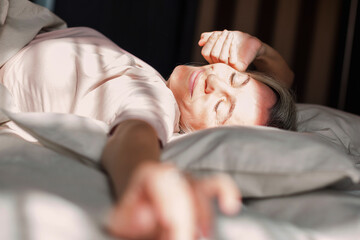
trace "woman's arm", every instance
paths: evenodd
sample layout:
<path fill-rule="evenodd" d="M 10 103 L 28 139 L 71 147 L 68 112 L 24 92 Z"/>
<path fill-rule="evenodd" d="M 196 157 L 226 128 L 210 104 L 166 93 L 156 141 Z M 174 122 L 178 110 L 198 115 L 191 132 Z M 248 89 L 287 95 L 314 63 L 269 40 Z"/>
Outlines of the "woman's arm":
<path fill-rule="evenodd" d="M 255 67 L 258 71 L 263 72 L 273 77 L 283 83 L 285 87 L 289 88 L 293 85 L 294 74 L 280 54 L 274 49 L 268 45 L 262 42 L 262 46 L 259 51 L 257 55 L 253 61 Z"/>
<path fill-rule="evenodd" d="M 110 137 L 102 155 L 102 162 L 112 181 L 117 199 L 108 227 L 109 231 L 115 236 L 133 239 L 194 239 L 200 228 L 203 234 L 209 233 L 211 228 L 211 199 L 216 196 L 219 200 L 220 208 L 223 212 L 230 214 L 237 212 L 240 206 L 240 195 L 235 185 L 228 177 L 220 176 L 199 180 L 194 180 L 188 177 L 184 177 L 176 168 L 168 164 L 160 164 L 160 145 L 155 131 L 148 123 L 138 120 L 128 120 L 119 124 Z"/>
<path fill-rule="evenodd" d="M 117 201 L 113 210 L 108 229 L 115 236 L 133 239 L 157 239 L 157 236 L 166 232 L 167 235 L 186 237 L 183 239 L 190 239 L 188 234 L 192 234 L 196 230 L 189 228 L 194 226 L 194 220 L 193 213 L 188 195 L 190 194 L 184 182 L 178 179 L 175 169 L 169 166 L 163 166 L 159 163 L 160 151 L 160 147 L 155 130 L 148 123 L 138 120 L 127 120 L 118 125 L 109 138 L 102 155 L 102 163 L 109 175 L 114 188 Z M 186 208 L 187 214 L 181 216 L 192 225 L 182 224 L 176 221 L 179 217 L 177 212 L 173 212 L 172 208 L 178 209 L 171 205 L 176 199 L 167 199 L 167 192 L 171 183 L 173 188 L 180 192 L 180 199 L 179 208 Z M 159 227 L 160 225 L 173 226 L 164 229 Z M 158 214 L 162 219 L 162 224 L 158 223 Z"/>
<path fill-rule="evenodd" d="M 231 31 L 223 30 L 225 31 L 207 32 L 202 34 L 198 45 L 202 47 L 202 54 L 209 63 L 225 63 L 240 71 L 245 71 L 252 62 L 257 70 L 272 76 L 288 88 L 290 88 L 293 82 L 294 74 L 280 54 L 275 50 L 255 37 L 239 31 Z"/>
<path fill-rule="evenodd" d="M 139 120 L 129 120 L 123 122 L 116 127 L 109 138 L 102 155 L 102 163 L 111 178 L 116 197 L 120 197 L 128 183 L 130 177 L 139 165 L 145 162 L 159 162 L 160 156 L 160 145 L 155 130 L 146 122 Z"/>

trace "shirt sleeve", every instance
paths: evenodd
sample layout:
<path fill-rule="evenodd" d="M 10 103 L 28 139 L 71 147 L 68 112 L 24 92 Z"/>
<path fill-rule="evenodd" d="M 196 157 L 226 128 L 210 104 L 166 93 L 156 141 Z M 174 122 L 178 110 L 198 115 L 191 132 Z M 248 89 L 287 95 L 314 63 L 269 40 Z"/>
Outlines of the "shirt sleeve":
<path fill-rule="evenodd" d="M 141 78 L 145 76 L 131 74 L 130 71 L 126 73 L 131 75 L 131 77 L 123 77 L 122 88 L 123 99 L 117 109 L 114 120 L 110 124 L 111 128 L 125 120 L 134 119 L 142 120 L 150 124 L 155 129 L 162 144 L 166 144 L 175 132 L 179 131 L 178 123 L 179 121 L 179 111 L 175 99 L 170 91 L 161 79 L 155 75 L 149 76 L 148 74 L 145 79 Z M 135 72 L 139 72 L 137 69 Z"/>

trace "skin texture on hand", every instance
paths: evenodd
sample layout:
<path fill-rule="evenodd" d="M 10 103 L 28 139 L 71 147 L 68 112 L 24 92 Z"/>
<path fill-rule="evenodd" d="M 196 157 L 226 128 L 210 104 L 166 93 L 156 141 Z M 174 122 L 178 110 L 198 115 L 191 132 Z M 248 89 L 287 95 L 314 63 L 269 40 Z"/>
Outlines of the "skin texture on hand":
<path fill-rule="evenodd" d="M 141 164 L 134 174 L 127 189 L 124 194 L 122 199 L 115 207 L 110 228 L 111 232 L 119 236 L 123 236 L 132 239 L 192 239 L 195 231 L 195 219 L 193 205 L 190 196 L 190 189 L 186 182 L 182 180 L 176 170 L 168 166 L 152 163 Z"/>
<path fill-rule="evenodd" d="M 223 30 L 225 31 L 207 32 L 202 34 L 198 44 L 202 47 L 202 54 L 205 59 L 210 63 L 217 63 L 219 62 L 227 64 L 239 71 L 245 71 L 250 63 L 259 55 L 261 54 L 263 45 L 261 41 L 254 37 L 248 34 L 242 32 L 236 31 L 231 31 Z"/>
<path fill-rule="evenodd" d="M 105 169 L 109 174 L 116 191 L 117 201 L 113 209 L 107 228 L 112 235 L 129 239 L 164 239 L 171 240 L 196 239 L 200 231 L 202 235 L 211 235 L 212 214 L 211 203 L 213 198 L 218 198 L 220 209 L 227 214 L 234 214 L 240 209 L 241 201 L 239 192 L 234 182 L 227 176 L 220 175 L 204 179 L 194 179 L 181 173 L 173 165 L 160 163 L 159 158 L 160 148 L 155 131 L 145 122 L 137 120 L 128 120 L 117 127 L 107 143 L 103 154 L 102 161 Z"/>
<path fill-rule="evenodd" d="M 212 227 L 212 216 L 211 199 L 218 197 L 220 208 L 225 214 L 235 214 L 240 208 L 240 195 L 232 181 L 226 177 L 221 175 L 201 180 L 196 180 L 184 176 L 172 166 L 165 164 L 161 164 L 152 162 L 148 162 L 141 165 L 135 172 L 131 180 L 129 185 L 122 198 L 115 206 L 108 229 L 113 235 L 124 237 L 131 239 L 167 239 L 171 240 L 180 239 L 197 239 L 200 230 L 202 236 L 210 236 Z"/>
<path fill-rule="evenodd" d="M 293 73 L 285 61 L 277 51 L 253 36 L 239 31 L 231 31 L 223 30 L 225 31 L 206 32 L 202 34 L 198 43 L 202 50 L 201 52 L 204 58 L 210 63 L 225 63 L 239 71 L 245 71 L 252 62 L 257 70 L 266 74 L 270 75 L 276 79 L 286 87 L 290 88 L 293 82 L 294 75 Z"/>

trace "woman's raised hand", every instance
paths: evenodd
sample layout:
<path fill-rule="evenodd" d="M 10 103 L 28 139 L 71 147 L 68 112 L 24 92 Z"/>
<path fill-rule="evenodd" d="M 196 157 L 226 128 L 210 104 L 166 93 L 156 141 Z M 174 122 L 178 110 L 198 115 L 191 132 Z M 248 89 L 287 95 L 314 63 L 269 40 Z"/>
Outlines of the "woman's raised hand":
<path fill-rule="evenodd" d="M 215 63 L 224 63 L 229 65 L 239 71 L 245 71 L 249 65 L 256 57 L 261 55 L 264 50 L 264 46 L 260 40 L 246 33 L 238 31 L 229 31 L 225 30 L 223 31 L 205 32 L 201 34 L 201 37 L 198 43 L 202 49 L 201 53 L 208 63 L 212 64 Z"/>
<path fill-rule="evenodd" d="M 136 170 L 127 188 L 112 212 L 112 216 L 108 228 L 113 235 L 130 239 L 162 239 L 173 240 L 194 239 L 199 236 L 199 230 L 204 235 L 209 235 L 211 228 L 212 210 L 211 201 L 215 196 L 219 201 L 219 206 L 222 211 L 227 214 L 234 214 L 239 210 L 241 202 L 239 193 L 236 186 L 228 176 L 219 175 L 205 179 L 199 180 L 195 180 L 183 175 L 174 167 L 170 165 L 153 162 L 147 162 L 140 165 Z"/>

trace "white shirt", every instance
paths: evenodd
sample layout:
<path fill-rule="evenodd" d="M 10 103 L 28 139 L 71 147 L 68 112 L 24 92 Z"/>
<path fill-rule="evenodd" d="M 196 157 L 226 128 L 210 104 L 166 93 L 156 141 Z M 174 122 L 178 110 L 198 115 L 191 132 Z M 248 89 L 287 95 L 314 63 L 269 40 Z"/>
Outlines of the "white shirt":
<path fill-rule="evenodd" d="M 87 28 L 71 28 L 45 33 L 39 35 L 6 63 L 0 70 L 0 82 L 11 92 L 16 106 L 20 111 L 29 112 L 49 112 L 70 113 L 92 118 L 103 121 L 112 126 L 129 119 L 138 119 L 146 121 L 153 126 L 163 144 L 167 142 L 174 133 L 179 131 L 178 125 L 180 113 L 174 96 L 159 73 L 146 63 L 119 47 L 97 31 Z"/>

